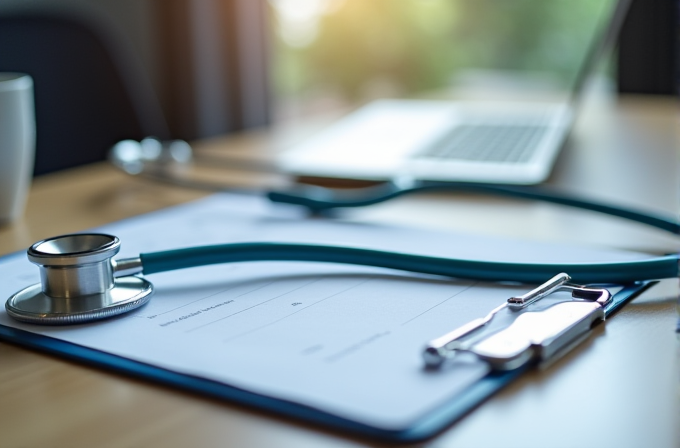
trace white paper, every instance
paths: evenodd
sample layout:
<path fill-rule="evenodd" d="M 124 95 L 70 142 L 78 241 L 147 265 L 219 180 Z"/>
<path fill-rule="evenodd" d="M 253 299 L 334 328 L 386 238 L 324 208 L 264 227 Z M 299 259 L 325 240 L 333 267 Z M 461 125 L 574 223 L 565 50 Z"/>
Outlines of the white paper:
<path fill-rule="evenodd" d="M 0 324 L 24 329 L 179 372 L 219 381 L 257 393 L 305 404 L 343 417 L 386 429 L 402 429 L 453 397 L 488 372 L 484 364 L 470 359 L 438 372 L 425 371 L 420 354 L 426 342 L 490 311 L 510 296 L 527 290 L 527 286 L 502 286 L 374 268 L 317 263 L 279 262 L 252 262 L 187 269 L 149 276 L 157 291 L 148 305 L 126 316 L 81 326 L 49 327 L 17 323 L 0 310 Z M 641 258 L 642 254 L 491 238 L 367 224 L 305 218 L 301 209 L 268 203 L 264 199 L 223 194 L 203 200 L 98 228 L 122 238 L 121 257 L 174 248 L 217 243 L 253 241 L 331 243 L 453 257 L 521 261 L 608 261 Z M 7 297 L 29 284 L 39 282 L 38 270 L 21 253 L 0 259 L 0 297 Z"/>

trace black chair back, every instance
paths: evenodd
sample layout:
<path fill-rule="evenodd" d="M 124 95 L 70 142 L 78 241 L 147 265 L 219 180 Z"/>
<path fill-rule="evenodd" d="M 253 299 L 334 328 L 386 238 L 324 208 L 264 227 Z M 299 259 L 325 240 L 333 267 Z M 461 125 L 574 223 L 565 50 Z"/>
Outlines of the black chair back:
<path fill-rule="evenodd" d="M 34 80 L 36 108 L 36 159 L 34 173 L 37 175 L 105 159 L 108 149 L 119 140 L 129 138 L 137 140 L 147 136 L 155 136 L 162 139 L 168 138 L 168 130 L 159 105 L 144 77 L 143 70 L 136 66 L 132 57 L 123 51 L 123 45 L 114 45 L 88 26 L 74 19 L 54 16 L 22 16 L 0 17 L 0 71 L 21 72 L 31 75 Z"/>

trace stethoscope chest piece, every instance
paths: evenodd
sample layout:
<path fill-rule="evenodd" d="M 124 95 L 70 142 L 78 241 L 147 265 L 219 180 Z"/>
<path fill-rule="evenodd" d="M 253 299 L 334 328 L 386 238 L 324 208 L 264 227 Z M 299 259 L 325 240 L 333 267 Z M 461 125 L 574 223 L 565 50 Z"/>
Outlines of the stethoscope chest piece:
<path fill-rule="evenodd" d="M 107 318 L 128 312 L 147 303 L 153 294 L 153 285 L 145 279 L 133 276 L 115 278 L 113 257 L 120 249 L 120 242 L 117 237 L 103 234 L 80 234 L 55 237 L 35 243 L 28 251 L 28 259 L 40 267 L 41 283 L 30 286 L 11 296 L 6 303 L 7 314 L 22 322 L 38 324 L 61 325 L 84 323 Z"/>

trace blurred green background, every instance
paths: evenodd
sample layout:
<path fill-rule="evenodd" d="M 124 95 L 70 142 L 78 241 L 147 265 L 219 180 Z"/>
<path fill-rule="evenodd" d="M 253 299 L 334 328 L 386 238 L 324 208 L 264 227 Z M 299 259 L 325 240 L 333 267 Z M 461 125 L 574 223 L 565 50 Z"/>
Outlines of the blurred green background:
<path fill-rule="evenodd" d="M 455 88 L 462 82 L 474 82 L 476 77 L 491 82 L 500 80 L 497 73 L 532 72 L 535 86 L 545 88 L 568 88 L 573 81 L 603 14 L 611 8 L 612 0 L 269 0 L 273 42 L 271 80 L 274 93 L 275 119 L 279 121 L 358 104 L 380 97 L 407 97 Z"/>

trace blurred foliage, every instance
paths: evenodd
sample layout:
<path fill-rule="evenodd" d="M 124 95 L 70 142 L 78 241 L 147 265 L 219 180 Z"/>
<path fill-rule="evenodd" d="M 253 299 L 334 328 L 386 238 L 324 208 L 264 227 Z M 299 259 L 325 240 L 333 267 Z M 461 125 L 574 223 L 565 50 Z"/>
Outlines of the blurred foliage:
<path fill-rule="evenodd" d="M 602 12 L 611 7 L 611 0 L 347 0 L 341 1 L 319 0 L 333 6 L 314 17 L 313 36 L 304 44 L 287 42 L 282 27 L 294 25 L 284 23 L 285 18 L 272 0 L 272 16 L 275 34 L 272 74 L 275 93 L 281 96 L 295 96 L 307 91 L 326 90 L 353 100 L 369 96 L 375 91 L 402 96 L 451 85 L 457 70 L 464 66 L 485 69 L 526 70 L 554 73 L 566 84 L 572 81 L 590 42 Z"/>

